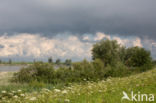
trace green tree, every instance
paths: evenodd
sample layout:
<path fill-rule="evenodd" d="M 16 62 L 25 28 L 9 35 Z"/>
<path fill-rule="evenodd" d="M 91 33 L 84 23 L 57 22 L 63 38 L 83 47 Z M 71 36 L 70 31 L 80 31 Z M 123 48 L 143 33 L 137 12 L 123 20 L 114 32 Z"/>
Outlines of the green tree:
<path fill-rule="evenodd" d="M 144 49 L 145 48 L 135 47 L 130 47 L 132 48 L 128 48 L 126 51 L 125 60 L 125 64 L 128 66 L 138 67 L 148 64 L 152 64 L 152 59 L 150 53 L 151 52 Z"/>
<path fill-rule="evenodd" d="M 119 56 L 120 46 L 117 42 L 116 40 L 103 40 L 99 42 L 97 42 L 97 43 L 93 45 L 92 54 L 92 56 L 93 60 L 97 59 L 101 59 L 105 65 L 112 64 L 114 64 L 117 59 L 118 61 L 120 57 Z"/>
<path fill-rule="evenodd" d="M 53 63 L 53 60 L 51 56 L 49 59 L 48 57 L 48 63 Z"/>
<path fill-rule="evenodd" d="M 68 66 L 70 66 L 72 62 L 71 59 L 66 59 L 64 64 Z"/>
<path fill-rule="evenodd" d="M 55 63 L 58 65 L 62 62 L 61 61 L 60 59 L 57 59 Z"/>
<path fill-rule="evenodd" d="M 126 54 L 126 49 L 127 51 L 126 47 L 122 46 L 123 47 L 120 47 L 119 51 L 119 55 L 120 61 L 124 63 Z"/>

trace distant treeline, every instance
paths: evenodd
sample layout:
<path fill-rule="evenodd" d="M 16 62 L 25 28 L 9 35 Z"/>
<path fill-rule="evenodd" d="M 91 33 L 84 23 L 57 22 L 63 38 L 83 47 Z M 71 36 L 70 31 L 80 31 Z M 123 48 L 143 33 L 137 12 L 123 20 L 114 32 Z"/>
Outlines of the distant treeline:
<path fill-rule="evenodd" d="M 46 62 L 39 60 L 38 61 L 34 59 L 34 61 L 32 62 L 26 62 L 22 61 L 16 62 L 18 61 L 14 61 L 11 59 L 7 60 L 9 61 L 4 61 L 0 60 L 0 64 L 32 64 L 37 62 L 41 62 L 54 64 L 58 65 L 62 64 L 68 66 L 70 66 L 72 64 L 72 60 L 71 59 L 67 59 L 63 62 L 62 63 L 61 59 L 56 59 L 56 61 L 53 61 L 52 57 L 49 57 L 47 62 Z"/>

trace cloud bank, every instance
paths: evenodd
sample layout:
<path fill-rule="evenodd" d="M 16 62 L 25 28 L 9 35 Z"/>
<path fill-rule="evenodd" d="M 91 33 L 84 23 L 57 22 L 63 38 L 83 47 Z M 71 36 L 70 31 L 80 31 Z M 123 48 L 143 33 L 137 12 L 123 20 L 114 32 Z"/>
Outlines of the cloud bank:
<path fill-rule="evenodd" d="M 87 43 L 88 42 L 84 43 L 79 40 L 78 37 L 72 35 L 68 36 L 65 38 L 61 38 L 57 36 L 58 37 L 51 38 L 43 37 L 38 35 L 24 33 L 20 34 L 19 34 L 11 36 L 4 35 L 0 37 L 0 57 L 4 58 L 5 57 L 9 58 L 14 57 L 26 58 L 26 59 L 30 58 L 32 60 L 36 58 L 37 59 L 46 59 L 49 57 L 53 57 L 53 59 L 62 58 L 60 59 L 65 59 L 69 58 L 76 59 L 87 58 L 87 60 L 90 56 L 90 50 L 91 44 Z"/>
<path fill-rule="evenodd" d="M 81 60 L 85 58 L 89 60 L 91 60 L 91 50 L 94 43 L 104 39 L 117 40 L 118 43 L 122 45 L 127 47 L 136 46 L 143 47 L 144 45 L 148 45 L 148 47 L 149 47 L 150 43 L 149 41 L 143 41 L 138 37 L 135 36 L 127 38 L 128 37 L 124 37 L 118 36 L 119 35 L 114 36 L 100 32 L 97 32 L 97 33 L 93 35 L 89 34 L 85 34 L 80 37 L 79 36 L 75 36 L 71 34 L 66 34 L 63 38 L 61 34 L 59 34 L 51 38 L 42 36 L 38 34 L 33 34 L 25 33 L 15 34 L 11 36 L 6 34 L 2 36 L 0 36 L 0 58 L 13 58 L 17 61 L 20 57 L 20 60 L 27 61 L 34 60 L 34 59 L 47 61 L 48 56 L 49 57 L 53 57 L 54 60 L 58 58 L 64 60 L 69 58 L 73 60 L 73 61 L 77 61 Z M 154 44 L 151 48 L 149 48 L 146 49 L 156 49 Z"/>

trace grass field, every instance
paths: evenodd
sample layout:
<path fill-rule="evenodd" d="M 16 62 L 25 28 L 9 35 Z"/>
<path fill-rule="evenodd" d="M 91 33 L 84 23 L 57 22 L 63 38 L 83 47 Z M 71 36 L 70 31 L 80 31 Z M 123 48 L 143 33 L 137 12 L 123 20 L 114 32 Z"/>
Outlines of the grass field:
<path fill-rule="evenodd" d="M 0 74 L 1 78 L 0 85 L 1 95 L 0 93 L 1 98 L 0 103 L 148 103 L 150 102 L 143 101 L 145 102 L 139 101 L 141 102 L 135 101 L 124 100 L 120 101 L 123 95 L 123 91 L 125 91 L 128 95 L 130 97 L 132 91 L 137 94 L 139 94 L 136 96 L 143 94 L 147 94 L 149 98 L 149 94 L 154 94 L 152 95 L 156 96 L 156 69 L 154 69 L 143 73 L 121 78 L 108 78 L 108 79 L 96 82 L 91 82 L 86 81 L 86 83 L 72 84 L 70 85 L 72 86 L 54 86 L 50 86 L 53 88 L 49 88 L 47 89 L 43 88 L 39 90 L 36 91 L 32 89 L 27 85 L 13 84 L 9 83 L 8 79 L 13 74 L 11 73 L 2 73 Z M 33 90 L 32 92 L 28 92 L 28 89 Z M 156 99 L 155 101 L 151 102 L 150 103 L 156 103 Z M 145 97 L 144 100 L 146 99 Z"/>

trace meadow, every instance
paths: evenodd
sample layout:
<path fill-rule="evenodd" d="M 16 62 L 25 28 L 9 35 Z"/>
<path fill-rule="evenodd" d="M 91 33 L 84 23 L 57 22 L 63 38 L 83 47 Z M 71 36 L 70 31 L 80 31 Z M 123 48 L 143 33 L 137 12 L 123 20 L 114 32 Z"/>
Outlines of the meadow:
<path fill-rule="evenodd" d="M 131 92 L 132 91 L 138 94 L 138 90 L 141 93 L 152 94 L 156 95 L 156 69 L 152 69 L 152 70 L 142 73 L 120 78 L 119 77 L 113 78 L 110 77 L 105 80 L 101 80 L 96 82 L 91 81 L 87 81 L 84 83 L 74 83 L 69 85 L 71 86 L 64 86 L 60 87 L 54 86 L 53 85 L 51 89 L 44 88 L 40 88 L 40 90 L 29 92 L 21 88 L 12 88 L 12 89 L 8 91 L 4 89 L 3 91 L 1 88 L 1 92 L 0 96 L 1 96 L 0 102 L 3 103 L 134 103 L 138 101 L 133 101 L 123 100 L 121 101 L 123 94 L 122 92 L 125 91 L 129 96 Z M 7 86 L 9 82 L 7 81 L 6 80 L 8 80 L 8 77 L 13 73 L 6 73 L 4 77 L 2 78 L 6 81 L 1 82 L 3 84 L 0 84 L 2 86 L 3 85 Z M 148 103 L 146 102 L 140 102 L 143 103 Z M 26 87 L 29 88 L 29 86 Z M 153 103 L 155 102 L 150 102 Z"/>

